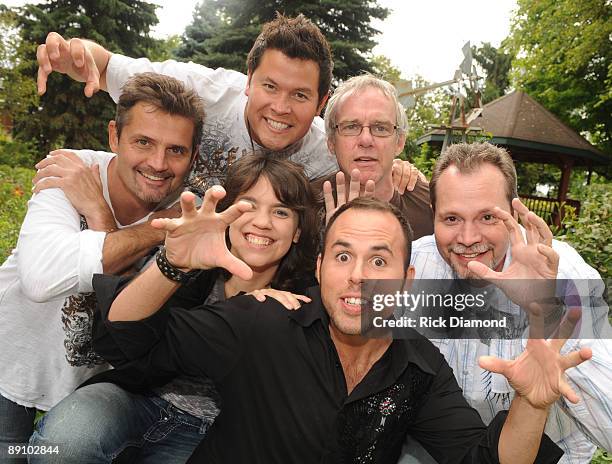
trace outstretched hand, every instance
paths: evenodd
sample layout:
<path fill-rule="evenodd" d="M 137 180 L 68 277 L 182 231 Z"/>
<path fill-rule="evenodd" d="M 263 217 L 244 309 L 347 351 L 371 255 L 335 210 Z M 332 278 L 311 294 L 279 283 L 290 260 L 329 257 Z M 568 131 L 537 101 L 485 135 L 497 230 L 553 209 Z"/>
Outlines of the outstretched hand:
<path fill-rule="evenodd" d="M 337 209 L 346 203 L 360 196 L 369 197 L 374 197 L 375 184 L 373 180 L 368 180 L 365 185 L 364 192 L 360 193 L 361 188 L 360 183 L 360 170 L 354 169 L 351 173 L 349 189 L 346 193 L 346 182 L 344 173 L 340 170 L 336 175 L 336 195 L 337 201 L 334 199 L 332 185 L 330 181 L 325 181 L 323 185 L 324 198 L 326 213 L 326 225 Z"/>
<path fill-rule="evenodd" d="M 555 280 L 557 276 L 559 263 L 559 254 L 552 249 L 552 233 L 544 220 L 528 210 L 516 197 L 512 202 L 513 207 L 520 217 L 526 232 L 524 237 L 518 223 L 511 214 L 497 207 L 494 210 L 495 216 L 504 223 L 509 235 L 512 260 L 509 266 L 501 272 L 496 272 L 484 264 L 477 261 L 468 262 L 467 268 L 478 277 L 493 283 L 497 286 L 514 302 L 526 310 L 531 302 L 555 297 Z"/>
<path fill-rule="evenodd" d="M 47 77 L 54 71 L 70 75 L 74 79 L 86 83 L 84 93 L 88 98 L 100 90 L 100 72 L 92 54 L 83 40 L 75 38 L 67 40 L 55 32 L 51 32 L 47 35 L 45 43 L 38 46 L 37 51 L 38 70 L 37 85 L 38 94 L 43 95 L 46 91 Z"/>
<path fill-rule="evenodd" d="M 252 206 L 246 202 L 237 202 L 221 213 L 215 213 L 217 202 L 227 194 L 221 186 L 214 186 L 206 191 L 203 203 L 199 209 L 195 207 L 195 195 L 190 192 L 183 192 L 180 199 L 182 213 L 181 217 L 176 219 L 166 218 L 157 218 L 150 223 L 154 228 L 166 231 L 165 247 L 167 260 L 173 265 L 184 270 L 199 269 L 224 268 L 232 274 L 247 280 L 252 277 L 252 271 L 248 265 L 230 253 L 226 243 L 225 232 L 227 227 L 244 213 L 250 210 Z"/>
<path fill-rule="evenodd" d="M 578 403 L 579 398 L 567 382 L 565 375 L 567 369 L 574 367 L 591 358 L 592 352 L 590 348 L 583 347 L 564 356 L 560 354 L 560 350 L 570 336 L 580 317 L 580 310 L 570 310 L 561 324 L 554 338 L 550 340 L 546 340 L 542 337 L 541 324 L 537 322 L 538 316 L 532 316 L 539 313 L 536 307 L 530 311 L 532 323 L 530 328 L 535 328 L 535 334 L 532 330 L 524 352 L 516 360 L 504 360 L 491 356 L 481 356 L 478 363 L 482 368 L 505 376 L 518 395 L 527 400 L 533 407 L 541 409 L 546 408 L 556 401 L 562 395 L 572 403 Z"/>

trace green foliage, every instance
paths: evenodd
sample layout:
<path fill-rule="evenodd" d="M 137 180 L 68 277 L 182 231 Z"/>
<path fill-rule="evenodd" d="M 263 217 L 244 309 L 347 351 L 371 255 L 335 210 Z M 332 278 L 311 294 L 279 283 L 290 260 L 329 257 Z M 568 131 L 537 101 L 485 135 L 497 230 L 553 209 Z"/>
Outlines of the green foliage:
<path fill-rule="evenodd" d="M 413 160 L 421 154 L 421 148 L 415 143 L 419 138 L 430 130 L 430 125 L 438 125 L 447 123 L 449 117 L 451 102 L 451 95 L 447 89 L 439 88 L 416 97 L 414 107 L 407 110 L 408 124 L 409 125 L 406 142 L 403 154 L 408 159 Z M 416 75 L 412 80 L 414 89 L 430 85 L 430 83 L 420 76 Z"/>
<path fill-rule="evenodd" d="M 478 63 L 485 73 L 484 87 L 481 91 L 481 95 L 482 103 L 485 104 L 498 98 L 504 95 L 510 86 L 510 80 L 509 76 L 512 62 L 512 56 L 501 49 L 494 48 L 489 42 L 485 42 L 480 47 L 472 46 L 472 53 L 474 60 Z"/>
<path fill-rule="evenodd" d="M 586 197 L 582 202 L 579 216 L 567 215 L 564 220 L 564 229 L 558 238 L 571 244 L 585 260 L 589 264 L 599 271 L 603 279 L 612 278 L 612 244 L 610 240 L 612 233 L 612 182 L 603 184 L 595 184 L 584 187 Z"/>
<path fill-rule="evenodd" d="M 36 151 L 34 145 L 28 142 L 22 142 L 18 140 L 14 140 L 0 128 L 0 165 L 4 164 L 14 167 L 18 166 L 25 167 L 30 167 L 35 163 L 36 155 Z"/>
<path fill-rule="evenodd" d="M 559 167 L 555 165 L 548 165 L 536 163 L 520 162 L 515 162 L 516 172 L 517 170 L 518 189 L 519 193 L 530 195 L 537 195 L 541 196 L 542 194 L 536 190 L 538 186 L 549 189 L 547 196 L 556 198 L 558 193 L 558 188 L 560 183 L 561 171 Z"/>
<path fill-rule="evenodd" d="M 43 44 L 49 31 L 55 31 L 68 38 L 85 37 L 95 41 L 112 51 L 134 56 L 143 56 L 155 43 L 148 36 L 151 27 L 158 22 L 154 4 L 140 0 L 129 1 L 111 0 L 102 0 L 95 2 L 81 2 L 73 0 L 54 0 L 35 5 L 30 4 L 18 9 L 16 19 L 22 41 L 27 44 Z M 114 103 L 103 91 L 88 99 L 84 96 L 82 84 L 73 81 L 65 76 L 54 73 L 49 78 L 46 94 L 40 97 L 40 105 L 31 105 L 25 118 L 15 120 L 15 132 L 20 140 L 34 140 L 41 156 L 51 149 L 61 147 L 103 149 L 107 147 L 107 122 L 114 117 Z M 23 64 L 19 71 L 25 80 L 33 81 L 37 72 L 35 53 L 19 56 Z"/>
<path fill-rule="evenodd" d="M 278 11 L 288 16 L 295 16 L 301 13 L 313 21 L 319 27 L 330 43 L 335 63 L 334 76 L 339 80 L 373 69 L 368 57 L 376 43 L 372 38 L 379 32 L 370 25 L 371 18 L 385 19 L 388 14 L 388 10 L 379 6 L 375 0 L 304 0 L 297 2 L 270 0 L 205 0 L 195 8 L 193 23 L 186 28 L 182 46 L 175 52 L 179 59 L 190 60 L 211 67 L 221 67 L 246 72 L 246 56 L 259 32 L 262 24 L 273 19 Z"/>
<path fill-rule="evenodd" d="M 23 71 L 24 65 L 23 56 L 35 55 L 35 46 L 21 39 L 17 29 L 17 18 L 16 13 L 0 5 L 0 118 L 8 127 L 4 128 L 0 125 L 0 133 L 11 129 L 12 125 L 24 120 L 28 117 L 30 109 L 38 104 L 35 82 L 31 77 L 24 76 Z M 15 154 L 19 155 L 22 149 L 24 154 L 30 154 L 29 142 L 25 144 L 19 141 L 18 136 L 12 141 L 7 139 L 4 134 L 0 134 L 0 165 Z M 17 161 L 11 165 L 18 165 L 22 161 Z"/>
<path fill-rule="evenodd" d="M 389 82 L 394 83 L 400 80 L 401 76 L 401 72 L 397 67 L 393 66 L 389 58 L 383 55 L 377 55 L 373 56 L 370 62 L 372 66 L 372 73 L 377 76 Z"/>
<path fill-rule="evenodd" d="M 431 176 L 436 163 L 437 158 L 439 155 L 439 150 L 433 150 L 427 142 L 418 147 L 421 150 L 416 154 L 412 156 L 410 161 L 429 179 L 431 179 Z"/>
<path fill-rule="evenodd" d="M 154 42 L 147 50 L 145 56 L 154 62 L 163 61 L 175 58 L 175 53 L 181 43 L 181 37 L 178 35 L 173 35 L 164 39 L 156 40 Z"/>
<path fill-rule="evenodd" d="M 35 170 L 18 167 L 12 167 L 0 165 L 0 204 L 2 204 L 0 211 L 0 263 L 4 261 L 10 254 L 12 249 L 15 247 L 22 222 L 27 210 L 27 202 L 31 196 L 31 180 L 35 174 Z"/>
<path fill-rule="evenodd" d="M 514 19 L 508 45 L 514 56 L 513 65 L 513 81 L 517 87 L 523 89 L 571 127 L 585 135 L 605 153 L 612 152 L 612 79 L 612 4 L 607 0 L 541 0 L 536 2 L 531 0 L 518 0 L 518 7 Z"/>

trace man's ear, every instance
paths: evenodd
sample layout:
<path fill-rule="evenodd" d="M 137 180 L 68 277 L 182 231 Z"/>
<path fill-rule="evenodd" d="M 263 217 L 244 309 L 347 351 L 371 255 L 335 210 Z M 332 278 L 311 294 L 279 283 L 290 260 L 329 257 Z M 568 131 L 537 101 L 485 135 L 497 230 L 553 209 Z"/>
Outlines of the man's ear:
<path fill-rule="evenodd" d="M 315 275 L 318 282 L 321 283 L 320 275 L 321 261 L 322 261 L 321 254 L 319 254 L 317 258 L 316 273 Z"/>
<path fill-rule="evenodd" d="M 247 75 L 247 81 L 244 93 L 245 93 L 246 96 L 249 96 L 250 92 L 250 87 L 251 83 L 252 73 L 249 71 Z"/>
<path fill-rule="evenodd" d="M 335 152 L 334 135 L 327 137 L 327 146 L 331 154 L 335 156 Z"/>
<path fill-rule="evenodd" d="M 405 281 L 407 288 L 410 288 L 411 284 L 414 279 L 415 275 L 415 270 L 414 266 L 410 265 L 406 271 L 405 277 Z"/>
<path fill-rule="evenodd" d="M 398 135 L 397 145 L 396 150 L 395 156 L 397 157 L 403 150 L 405 145 L 406 139 L 406 133 L 404 133 Z"/>
<path fill-rule="evenodd" d="M 317 115 L 319 115 L 325 106 L 326 102 L 327 103 L 329 96 L 329 91 L 321 100 L 317 108 Z"/>
<path fill-rule="evenodd" d="M 118 154 L 119 137 L 117 133 L 116 120 L 110 120 L 108 126 L 108 135 L 109 145 L 112 152 Z"/>

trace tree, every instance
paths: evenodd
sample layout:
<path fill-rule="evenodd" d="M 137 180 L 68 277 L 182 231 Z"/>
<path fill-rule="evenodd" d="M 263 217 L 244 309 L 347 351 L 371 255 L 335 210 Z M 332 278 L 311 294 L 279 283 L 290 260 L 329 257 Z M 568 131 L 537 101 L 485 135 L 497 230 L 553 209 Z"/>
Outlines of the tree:
<path fill-rule="evenodd" d="M 377 55 L 372 57 L 371 62 L 372 70 L 373 74 L 389 82 L 394 83 L 401 79 L 401 72 L 397 67 L 393 66 L 389 58 L 383 55 Z"/>
<path fill-rule="evenodd" d="M 570 126 L 584 135 L 606 153 L 612 153 L 612 93 L 610 89 L 612 85 L 612 4 L 607 0 L 541 0 L 536 2 L 529 0 L 518 0 L 518 8 L 515 15 L 508 44 L 515 57 L 513 61 L 513 79 L 516 86 L 523 89 Z"/>
<path fill-rule="evenodd" d="M 182 45 L 177 52 L 177 57 L 194 61 L 210 67 L 220 66 L 246 72 L 246 56 L 259 32 L 262 24 L 273 19 L 278 11 L 288 16 L 295 16 L 301 13 L 317 24 L 330 43 L 335 63 L 334 75 L 337 79 L 342 80 L 365 71 L 372 71 L 372 66 L 368 59 L 375 44 L 373 37 L 380 32 L 369 25 L 372 18 L 384 19 L 388 14 L 388 10 L 379 6 L 375 0 L 328 0 L 324 2 L 313 0 L 304 0 L 297 2 L 270 0 L 205 0 L 195 8 L 193 23 L 186 29 Z"/>
<path fill-rule="evenodd" d="M 30 4 L 18 9 L 16 19 L 22 39 L 25 43 L 37 44 L 44 43 L 48 31 L 56 31 L 66 37 L 85 37 L 99 43 L 111 51 L 136 56 L 145 56 L 154 42 L 148 35 L 150 28 L 158 22 L 154 4 L 139 0 L 126 1 L 114 0 L 84 1 L 66 0 L 52 0 L 42 4 Z M 28 117 L 16 123 L 15 130 L 20 138 L 36 141 L 41 158 L 51 149 L 59 147 L 107 149 L 107 122 L 114 117 L 114 105 L 109 96 L 102 92 L 89 99 L 84 96 L 82 84 L 73 81 L 65 76 L 54 73 L 49 78 L 46 94 L 40 98 L 40 106 L 30 106 Z M 35 79 L 37 68 L 35 54 L 23 58 L 22 75 L 29 79 Z"/>
<path fill-rule="evenodd" d="M 485 104 L 498 98 L 504 95 L 510 86 L 510 72 L 512 60 L 512 55 L 503 51 L 504 45 L 499 49 L 492 46 L 489 42 L 485 42 L 480 47 L 472 46 L 472 55 L 474 59 L 486 73 L 484 87 L 481 92 L 482 103 Z"/>
<path fill-rule="evenodd" d="M 32 105 L 36 104 L 37 100 L 35 83 L 31 79 L 27 79 L 19 72 L 23 64 L 22 56 L 34 52 L 34 46 L 21 40 L 17 30 L 16 17 L 14 12 L 0 5 L 0 115 L 10 115 L 13 120 L 21 120 Z"/>

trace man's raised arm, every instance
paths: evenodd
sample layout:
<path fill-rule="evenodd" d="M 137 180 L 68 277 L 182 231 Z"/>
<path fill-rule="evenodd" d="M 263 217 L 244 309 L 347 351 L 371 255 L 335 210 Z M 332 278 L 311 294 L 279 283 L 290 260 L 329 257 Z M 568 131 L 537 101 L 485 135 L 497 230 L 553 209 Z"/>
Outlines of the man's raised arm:
<path fill-rule="evenodd" d="M 106 91 L 106 69 L 112 53 L 101 46 L 91 41 L 77 38 L 67 40 L 55 32 L 50 32 L 47 36 L 45 43 L 38 46 L 37 51 L 38 70 L 37 87 L 39 95 L 45 94 L 48 76 L 54 71 L 67 74 L 75 80 L 86 83 L 84 92 L 88 98 L 101 89 Z"/>

